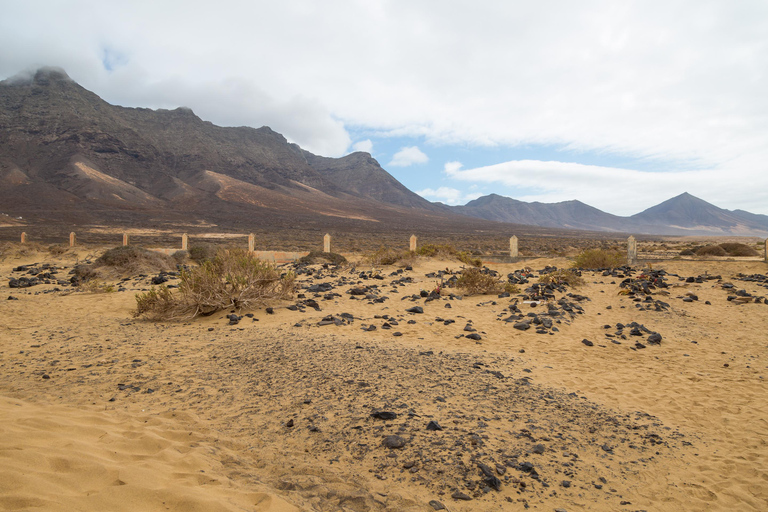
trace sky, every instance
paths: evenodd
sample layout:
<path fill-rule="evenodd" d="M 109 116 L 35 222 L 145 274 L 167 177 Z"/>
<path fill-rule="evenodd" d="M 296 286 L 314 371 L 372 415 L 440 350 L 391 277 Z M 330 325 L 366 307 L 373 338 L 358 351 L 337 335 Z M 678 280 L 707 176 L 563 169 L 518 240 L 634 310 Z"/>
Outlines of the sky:
<path fill-rule="evenodd" d="M 313 153 L 334 157 L 365 150 L 404 185 L 430 200 L 460 205 L 490 192 L 526 201 L 555 202 L 576 199 L 615 215 L 631 215 L 686 191 L 720 207 L 768 214 L 768 4 L 765 0 L 523 1 L 326 0 L 268 1 L 0 0 L 0 80 L 44 66 L 62 67 L 69 76 L 110 103 L 132 107 L 167 108 L 188 107 L 205 120 L 224 126 L 268 126 Z"/>

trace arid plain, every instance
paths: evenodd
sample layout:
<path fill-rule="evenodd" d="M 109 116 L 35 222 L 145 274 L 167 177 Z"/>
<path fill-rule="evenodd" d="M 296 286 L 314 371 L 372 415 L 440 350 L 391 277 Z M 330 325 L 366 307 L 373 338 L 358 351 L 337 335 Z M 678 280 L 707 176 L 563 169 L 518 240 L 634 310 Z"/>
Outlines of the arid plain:
<path fill-rule="evenodd" d="M 92 293 L 51 283 L 11 290 L 9 280 L 37 267 L 65 280 L 76 262 L 98 254 L 102 249 L 77 247 L 55 256 L 46 251 L 6 250 L 0 263 L 3 297 L 0 308 L 0 510 L 392 510 L 649 510 L 768 510 L 768 405 L 765 399 L 768 364 L 768 282 L 768 265 L 761 261 L 670 260 L 637 265 L 632 273 L 583 271 L 584 285 L 553 290 L 549 300 L 528 302 L 523 296 L 548 267 L 569 268 L 567 258 L 540 258 L 487 266 L 501 273 L 524 276 L 520 294 L 467 296 L 445 286 L 439 295 L 426 295 L 464 267 L 456 260 L 416 259 L 411 270 L 359 262 L 338 267 L 317 265 L 300 268 L 295 298 L 266 309 L 239 312 L 233 321 L 230 310 L 184 322 L 151 322 L 132 318 L 136 293 L 150 288 L 151 274 L 115 277 L 112 282 L 126 291 Z M 655 274 L 665 285 L 629 296 L 621 282 Z"/>

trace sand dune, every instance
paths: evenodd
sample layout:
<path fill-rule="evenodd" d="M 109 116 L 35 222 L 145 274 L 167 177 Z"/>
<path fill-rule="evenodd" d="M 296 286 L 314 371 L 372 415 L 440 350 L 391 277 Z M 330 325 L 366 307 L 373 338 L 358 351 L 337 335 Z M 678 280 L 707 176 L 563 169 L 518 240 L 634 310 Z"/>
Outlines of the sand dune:
<path fill-rule="evenodd" d="M 526 505 L 539 510 L 764 510 L 768 508 L 768 409 L 765 399 L 768 304 L 730 302 L 724 281 L 755 296 L 768 296 L 765 286 L 735 279 L 736 274 L 767 273 L 765 263 L 677 261 L 653 264 L 678 276 L 667 276 L 668 287 L 650 296 L 669 305 L 659 311 L 618 292 L 621 278 L 585 272 L 586 285 L 558 294 L 583 310 L 563 314 L 551 335 L 519 330 L 506 321 L 511 298 L 485 296 L 411 300 L 421 289 L 432 290 L 436 279 L 425 274 L 441 269 L 461 269 L 457 262 L 423 260 L 412 271 L 391 275 L 395 268 L 380 269 L 384 280 L 358 276 L 371 268 L 323 270 L 299 278 L 306 283 L 332 282 L 339 297 L 317 298 L 321 312 L 302 305 L 301 299 L 276 306 L 274 315 L 261 310 L 231 326 L 223 314 L 184 323 L 156 324 L 130 319 L 134 290 L 149 288 L 145 278 L 124 282 L 129 291 L 109 294 L 50 292 L 54 285 L 3 291 L 19 300 L 0 301 L 0 458 L 0 509 L 15 510 L 434 510 L 438 503 L 453 511 L 522 509 Z M 616 324 L 635 322 L 662 335 L 661 345 L 648 344 L 645 337 L 615 336 Z M 377 285 L 384 302 L 350 299 L 347 289 L 359 285 Z M 49 255 L 3 261 L 0 274 L 11 277 L 14 265 L 51 260 Z M 350 313 L 354 319 L 341 325 L 318 325 L 325 316 Z M 569 264 L 564 258 L 526 261 L 534 269 Z M 400 436 L 405 446 L 389 450 L 381 443 L 389 436 Z M 685 282 L 706 272 L 723 279 Z M 393 420 L 371 417 L 377 411 L 394 412 Z M 522 314 L 543 311 L 519 301 Z M 521 265 L 494 265 L 504 275 Z M 467 339 L 467 325 L 482 339 Z M 405 311 L 418 304 L 424 313 Z M 434 420 L 443 430 L 426 428 Z M 297 312 L 282 306 L 299 303 Z"/>

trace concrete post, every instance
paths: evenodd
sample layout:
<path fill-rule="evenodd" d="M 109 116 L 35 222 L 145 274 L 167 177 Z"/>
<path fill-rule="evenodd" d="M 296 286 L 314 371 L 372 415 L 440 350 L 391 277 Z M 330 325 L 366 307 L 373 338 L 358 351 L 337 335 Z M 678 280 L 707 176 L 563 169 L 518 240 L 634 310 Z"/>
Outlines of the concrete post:
<path fill-rule="evenodd" d="M 71 232 L 69 238 L 69 245 L 70 247 L 74 247 L 76 244 L 76 236 L 75 232 Z"/>
<path fill-rule="evenodd" d="M 253 233 L 250 233 L 248 237 L 248 251 L 252 253 L 255 249 L 255 237 Z"/>
<path fill-rule="evenodd" d="M 323 252 L 328 253 L 332 252 L 331 251 L 331 237 L 329 234 L 325 234 L 324 238 L 323 239 Z"/>
<path fill-rule="evenodd" d="M 627 252 L 627 261 L 628 265 L 634 265 L 637 261 L 637 245 L 636 240 L 634 236 L 630 236 L 628 239 Z"/>
<path fill-rule="evenodd" d="M 518 252 L 518 240 L 517 236 L 512 236 L 510 239 L 510 257 L 515 258 L 517 258 L 519 253 Z"/>
<path fill-rule="evenodd" d="M 186 251 L 188 250 L 188 237 L 187 233 L 183 233 L 185 234 L 182 234 L 181 245 L 181 250 Z"/>
<path fill-rule="evenodd" d="M 410 242 L 409 249 L 411 252 L 415 252 L 417 248 L 417 239 L 416 235 L 412 235 L 410 238 Z"/>
<path fill-rule="evenodd" d="M 129 244 L 129 235 L 126 233 L 124 233 L 123 236 L 123 240 L 122 245 L 124 246 L 128 246 Z"/>
<path fill-rule="evenodd" d="M 27 236 L 26 232 L 22 232 L 21 234 L 21 238 L 20 240 L 22 244 L 25 244 L 27 241 Z"/>
<path fill-rule="evenodd" d="M 765 261 L 768 262 L 768 239 L 766 239 L 765 244 Z"/>

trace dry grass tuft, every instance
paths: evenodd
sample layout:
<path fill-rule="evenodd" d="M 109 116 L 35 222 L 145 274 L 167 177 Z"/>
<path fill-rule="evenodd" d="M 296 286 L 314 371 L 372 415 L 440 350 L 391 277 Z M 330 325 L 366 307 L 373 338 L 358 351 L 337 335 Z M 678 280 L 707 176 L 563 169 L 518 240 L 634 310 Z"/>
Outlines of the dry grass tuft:
<path fill-rule="evenodd" d="M 437 244 L 425 244 L 417 249 L 416 254 L 425 257 L 445 259 L 455 259 L 461 262 L 474 267 L 479 267 L 482 265 L 482 261 L 478 258 L 473 258 L 469 252 L 463 251 L 459 251 L 451 245 L 445 244 L 441 245 Z"/>
<path fill-rule="evenodd" d="M 382 247 L 369 255 L 365 256 L 364 261 L 372 265 L 378 266 L 387 265 L 397 265 L 403 267 L 408 266 L 413 264 L 415 260 L 415 253 L 403 250 L 399 251 L 388 247 Z"/>
<path fill-rule="evenodd" d="M 463 270 L 456 281 L 456 287 L 460 289 L 467 295 L 473 295 L 496 294 L 503 292 L 514 293 L 518 293 L 519 289 L 510 283 L 506 283 L 500 280 L 497 274 L 486 269 L 481 269 L 476 267 L 472 267 Z"/>
<path fill-rule="evenodd" d="M 552 283 L 558 285 L 566 284 L 572 287 L 577 287 L 583 285 L 585 282 L 583 278 L 573 269 L 559 269 L 552 272 L 540 276 L 538 281 L 544 284 L 548 284 Z"/>
<path fill-rule="evenodd" d="M 626 264 L 626 255 L 616 251 L 611 251 L 600 249 L 587 249 L 580 253 L 575 259 L 573 263 L 573 268 L 590 269 L 603 269 L 620 267 Z"/>
<path fill-rule="evenodd" d="M 136 295 L 137 307 L 133 314 L 137 317 L 142 317 L 152 320 L 175 320 L 192 318 L 201 315 L 208 315 L 217 311 L 233 308 L 237 310 L 248 309 L 266 305 L 272 301 L 290 298 L 293 294 L 295 277 L 292 273 L 282 274 L 272 265 L 255 258 L 245 249 L 220 250 L 215 257 L 188 271 L 182 271 L 178 293 L 173 294 L 166 286 Z"/>

